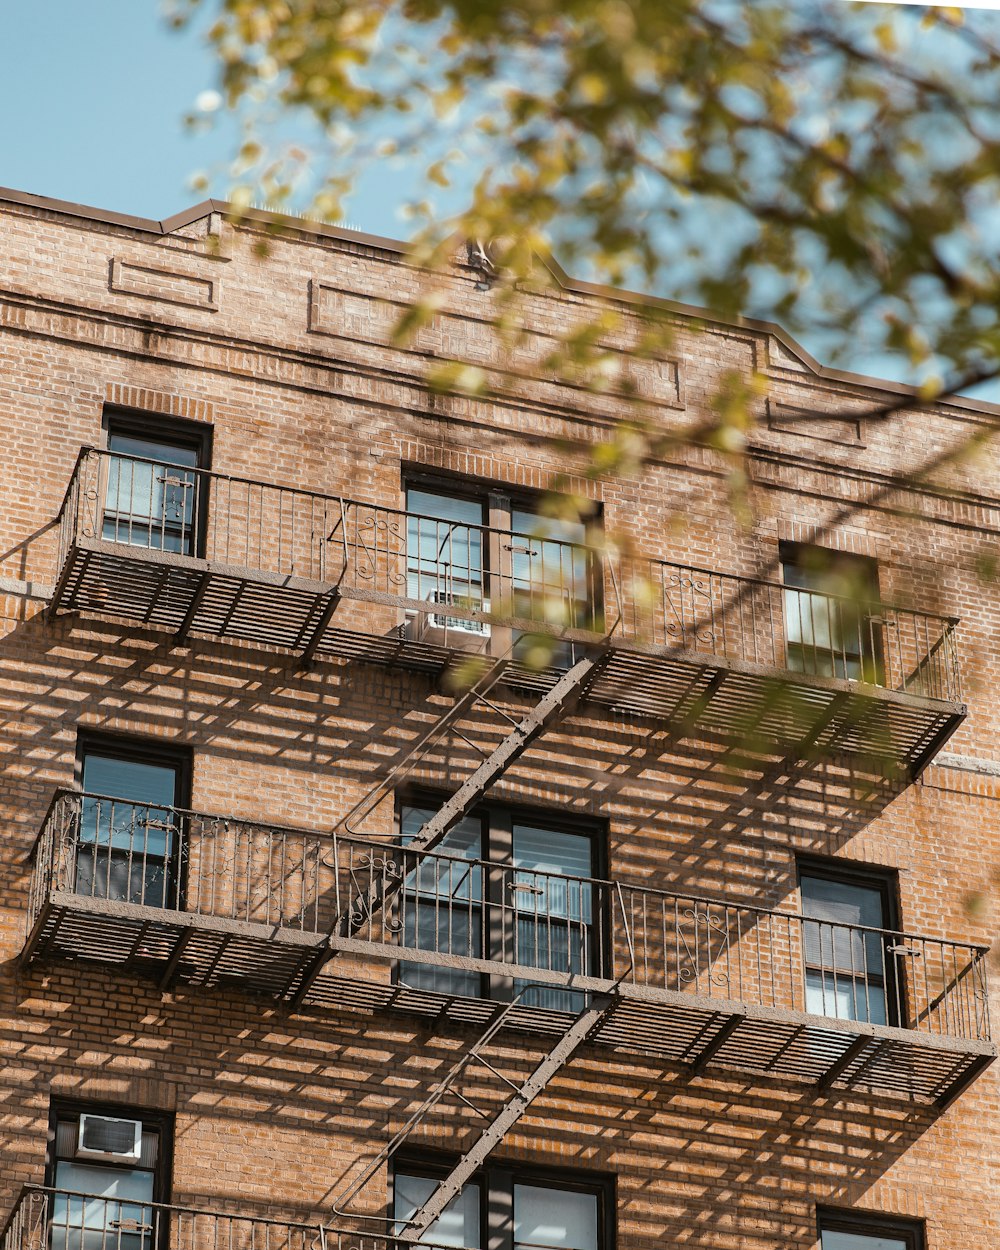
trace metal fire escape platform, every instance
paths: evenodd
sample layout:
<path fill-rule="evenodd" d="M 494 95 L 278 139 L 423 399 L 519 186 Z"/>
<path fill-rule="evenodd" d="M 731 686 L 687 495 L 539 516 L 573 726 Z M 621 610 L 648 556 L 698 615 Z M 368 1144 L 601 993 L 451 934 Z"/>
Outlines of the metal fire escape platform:
<path fill-rule="evenodd" d="M 536 619 L 492 614 L 450 605 L 448 620 L 486 623 L 494 630 L 558 633 L 560 640 L 584 647 L 605 643 L 609 661 L 586 690 L 588 703 L 622 715 L 654 719 L 685 734 L 779 750 L 803 758 L 835 753 L 862 757 L 897 775 L 915 776 L 931 761 L 966 717 L 967 707 L 955 698 L 927 694 L 919 671 L 906 690 L 799 671 L 713 651 L 682 636 L 679 642 L 648 642 L 619 628 L 608 637 L 582 628 L 557 630 Z M 391 616 L 427 614 L 427 602 L 354 585 L 305 579 L 93 538 L 77 537 L 69 548 L 51 605 L 53 611 L 98 615 L 170 632 L 178 645 L 192 645 L 196 636 L 283 648 L 308 666 L 319 660 L 354 660 L 438 676 L 469 655 L 462 630 L 452 629 L 453 643 L 410 636 L 404 627 L 386 624 Z M 541 693 L 559 681 L 559 669 L 535 670 L 511 662 L 504 679 L 509 686 Z"/>
<path fill-rule="evenodd" d="M 55 960 L 112 968 L 156 981 L 163 988 L 182 986 L 237 990 L 265 996 L 301 1010 L 328 1009 L 401 1014 L 423 1020 L 429 1027 L 443 1023 L 482 1030 L 498 1007 L 494 1000 L 439 993 L 386 980 L 367 979 L 341 961 L 423 964 L 533 982 L 590 996 L 610 993 L 616 984 L 607 978 L 572 975 L 504 961 L 401 948 L 399 944 L 186 913 L 60 892 L 47 895 L 22 955 L 23 964 Z M 615 1003 L 590 1035 L 592 1044 L 700 1071 L 708 1066 L 765 1078 L 795 1079 L 829 1091 L 856 1089 L 946 1106 L 992 1062 L 997 1053 L 984 1020 L 971 1018 L 980 1009 L 962 1001 L 969 1037 L 922 1029 L 940 1027 L 928 1016 L 919 1030 L 837 1019 L 738 999 L 626 981 L 615 988 Z M 513 1008 L 506 1024 L 513 1030 L 543 1039 L 564 1036 L 574 1012 L 527 1005 Z"/>

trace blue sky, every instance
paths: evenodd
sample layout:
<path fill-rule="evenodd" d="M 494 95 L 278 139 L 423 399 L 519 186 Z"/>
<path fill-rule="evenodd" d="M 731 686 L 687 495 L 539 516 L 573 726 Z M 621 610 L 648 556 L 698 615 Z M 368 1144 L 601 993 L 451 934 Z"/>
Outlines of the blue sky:
<path fill-rule="evenodd" d="M 157 5 L 149 0 L 36 0 L 7 0 L 0 18 L 0 106 L 5 123 L 0 128 L 0 185 L 122 212 L 162 218 L 203 197 L 186 188 L 187 179 L 197 169 L 222 160 L 236 133 L 232 123 L 224 123 L 216 135 L 198 138 L 185 133 L 182 120 L 200 90 L 213 85 L 213 63 L 193 33 L 172 34 L 162 21 Z M 222 194 L 222 179 L 214 190 Z"/>
<path fill-rule="evenodd" d="M 197 30 L 174 32 L 163 21 L 158 0 L 5 0 L 0 15 L 0 186 L 156 219 L 167 217 L 210 195 L 223 199 L 232 183 L 226 165 L 236 147 L 240 131 L 233 119 L 219 113 L 211 133 L 193 135 L 182 123 L 200 93 L 216 85 L 216 65 Z M 397 169 L 390 178 L 369 177 L 350 205 L 351 223 L 371 232 L 397 237 L 407 232 L 397 213 L 404 186 Z M 191 190 L 189 178 L 201 170 L 210 176 L 209 190 Z"/>

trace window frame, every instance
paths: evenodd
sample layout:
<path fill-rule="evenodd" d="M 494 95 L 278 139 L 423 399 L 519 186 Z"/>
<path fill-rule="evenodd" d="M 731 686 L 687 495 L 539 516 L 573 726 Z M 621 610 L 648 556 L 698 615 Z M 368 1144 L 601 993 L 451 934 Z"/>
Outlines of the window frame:
<path fill-rule="evenodd" d="M 598 1215 L 597 1220 L 598 1250 L 615 1250 L 617 1227 L 617 1174 L 531 1164 L 500 1159 L 485 1164 L 472 1175 L 467 1183 L 477 1183 L 480 1190 L 480 1239 L 483 1250 L 514 1250 L 514 1188 L 518 1184 L 555 1188 L 573 1192 L 591 1193 L 597 1196 Z M 459 1156 L 427 1150 L 417 1154 L 404 1151 L 389 1160 L 386 1215 L 391 1228 L 395 1223 L 395 1180 L 397 1172 L 429 1179 L 443 1179 L 459 1160 Z"/>
<path fill-rule="evenodd" d="M 154 1126 L 159 1135 L 156 1164 L 153 1170 L 153 1204 L 170 1204 L 172 1191 L 175 1118 L 173 1113 L 165 1110 L 112 1102 L 59 1098 L 52 1097 L 49 1102 L 48 1141 L 45 1160 L 45 1185 L 51 1189 L 55 1188 L 55 1176 L 60 1157 L 57 1153 L 57 1128 L 59 1121 L 85 1114 L 141 1120 L 144 1132 L 148 1126 Z M 156 1246 L 161 1250 L 167 1246 L 170 1221 L 165 1219 L 160 1221 L 158 1241 L 147 1243 Z M 112 1161 L 103 1161 L 100 1166 L 123 1171 L 136 1170 Z M 55 1195 L 49 1194 L 49 1214 L 54 1204 Z M 141 1206 L 141 1201 L 136 1200 L 131 1204 Z"/>
<path fill-rule="evenodd" d="M 883 931 L 902 933 L 898 869 L 888 866 L 870 864 L 831 857 L 796 855 L 796 884 L 799 900 L 799 908 L 804 924 L 809 920 L 805 915 L 802 876 L 811 877 L 839 884 L 854 885 L 868 889 L 877 888 L 881 894 L 883 909 Z M 884 986 L 887 1027 L 901 1027 L 900 1022 L 909 1018 L 905 976 L 901 977 L 894 957 L 887 953 L 885 957 L 886 976 Z M 803 939 L 803 972 L 811 967 L 806 961 Z"/>
<path fill-rule="evenodd" d="M 209 510 L 210 479 L 202 475 L 211 470 L 214 435 L 213 425 L 167 414 L 161 414 L 131 407 L 105 404 L 102 414 L 102 447 L 111 454 L 111 439 L 114 434 L 157 440 L 194 450 L 197 456 L 194 470 L 203 486 L 198 492 L 198 504 L 193 516 L 195 531 L 191 550 L 180 553 L 195 558 L 204 558 Z"/>
<path fill-rule="evenodd" d="M 795 586 L 787 582 L 785 576 L 786 567 L 809 570 L 809 562 L 801 558 L 809 553 L 821 553 L 822 559 L 816 561 L 817 568 L 825 561 L 831 572 L 839 565 L 852 565 L 866 572 L 871 597 L 866 601 L 859 600 L 859 623 L 874 622 L 880 613 L 882 601 L 880 578 L 880 563 L 876 558 L 815 543 L 781 539 L 778 544 L 778 560 L 781 571 L 782 588 L 785 595 L 791 592 L 822 595 L 826 593 L 821 587 Z M 851 678 L 845 673 L 843 679 L 869 681 L 880 684 L 885 680 L 885 642 L 881 628 L 861 629 L 859 638 L 860 651 L 850 653 L 846 647 L 822 647 L 815 643 L 794 642 L 788 638 L 788 619 L 784 620 L 786 660 L 790 653 L 790 647 L 812 648 L 814 658 L 821 654 L 830 655 L 834 670 L 839 655 L 843 655 L 846 664 L 847 659 L 856 657 L 861 667 L 860 678 Z M 872 666 L 872 674 L 865 673 L 866 663 Z M 810 668 L 804 668 L 803 672 L 814 673 Z M 830 676 L 839 677 L 835 670 Z M 824 675 L 815 670 L 815 675 Z"/>
<path fill-rule="evenodd" d="M 927 1250 L 926 1221 L 853 1209 L 848 1210 L 829 1207 L 817 1207 L 817 1231 L 821 1247 L 824 1232 L 845 1232 L 876 1237 L 889 1235 L 904 1240 L 906 1250 Z"/>
<path fill-rule="evenodd" d="M 512 871 L 513 825 L 522 823 L 588 838 L 591 849 L 592 880 L 608 881 L 609 826 L 607 820 L 587 814 L 576 816 L 532 806 L 484 802 L 475 805 L 467 815 L 481 822 L 481 859 L 487 867 L 484 873 L 482 906 L 498 907 L 503 870 Z M 448 795 L 422 788 L 408 788 L 395 792 L 394 845 L 402 849 L 402 813 L 404 808 L 416 807 L 437 810 L 447 801 Z M 514 977 L 495 973 L 480 973 L 479 999 L 507 1002 L 513 997 Z M 605 924 L 601 935 L 590 933 L 590 954 L 594 969 L 589 975 L 610 967 L 611 941 L 609 926 Z M 392 970 L 393 983 L 398 985 L 399 965 L 408 961 L 402 959 L 394 962 Z M 492 924 L 488 931 L 490 937 L 496 937 Z M 484 952 L 483 959 L 491 958 L 490 952 Z M 505 851 L 505 857 L 494 853 Z M 593 911 L 597 915 L 596 899 Z"/>
<path fill-rule="evenodd" d="M 175 776 L 175 800 L 172 806 L 183 812 L 191 810 L 193 770 L 193 748 L 185 744 L 176 744 L 118 732 L 82 727 L 78 729 L 74 767 L 74 782 L 77 790 L 84 794 L 83 777 L 86 756 L 91 753 L 113 759 L 173 768 Z M 182 911 L 187 889 L 187 857 L 184 851 L 187 839 L 186 818 L 182 816 L 178 823 L 178 849 L 175 858 L 176 888 L 173 892 Z M 165 883 L 165 899 L 169 893 Z"/>
<path fill-rule="evenodd" d="M 496 579 L 504 576 L 503 570 L 495 568 L 497 554 L 489 538 L 493 530 L 513 534 L 513 515 L 516 509 L 534 513 L 545 519 L 537 510 L 546 492 L 519 487 L 513 484 L 432 469 L 412 463 L 403 463 L 401 471 L 401 511 L 408 516 L 407 495 L 411 487 L 480 503 L 488 540 L 483 543 L 482 562 L 483 596 L 492 603 L 496 598 Z M 604 612 L 604 562 L 597 553 L 587 561 L 587 617 L 590 622 L 601 619 Z M 592 500 L 593 512 L 588 521 L 604 529 L 604 508 L 602 500 Z M 507 646 L 509 630 L 498 630 L 494 627 L 500 652 Z M 572 658 L 577 658 L 573 644 L 568 644 Z"/>

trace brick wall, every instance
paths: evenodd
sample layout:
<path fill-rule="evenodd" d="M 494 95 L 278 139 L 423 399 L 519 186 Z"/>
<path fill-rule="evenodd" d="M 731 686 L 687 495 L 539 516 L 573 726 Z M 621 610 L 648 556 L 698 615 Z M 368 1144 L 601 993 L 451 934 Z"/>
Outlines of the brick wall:
<path fill-rule="evenodd" d="M 4 591 L 0 659 L 0 1102 L 0 1210 L 8 1209 L 21 1183 L 43 1180 L 51 1096 L 155 1107 L 175 1113 L 174 1200 L 320 1218 L 357 1160 L 375 1152 L 471 1038 L 460 1027 L 350 1010 L 288 1009 L 235 992 L 172 989 L 89 965 L 22 965 L 31 847 L 55 788 L 73 785 L 77 731 L 88 726 L 192 746 L 194 808 L 330 831 L 448 703 L 429 678 L 348 662 L 323 662 L 306 673 L 283 651 L 194 638 L 178 648 L 165 633 L 106 619 L 44 615 L 45 595 L 58 576 L 55 520 L 80 447 L 100 444 L 106 403 L 212 424 L 213 470 L 400 507 L 402 466 L 423 466 L 541 491 L 563 478 L 602 505 L 605 525 L 650 555 L 742 575 L 775 569 L 779 541 L 810 541 L 877 558 L 885 598 L 962 619 L 959 636 L 968 720 L 916 785 L 883 783 L 863 792 L 842 758 L 799 769 L 768 755 L 737 762 L 722 748 L 641 719 L 582 712 L 545 735 L 493 789 L 495 800 L 606 819 L 611 879 L 789 909 L 797 908 L 795 854 L 818 854 L 898 869 L 903 928 L 933 937 L 989 942 L 997 913 L 970 913 L 967 897 L 988 887 L 997 861 L 997 760 L 998 587 L 980 576 L 1000 527 L 996 454 L 946 470 L 938 484 L 886 491 L 886 474 L 919 466 L 990 417 L 964 404 L 876 421 L 845 419 L 886 398 L 873 384 L 824 375 L 768 328 L 678 325 L 672 359 L 650 365 L 643 379 L 665 430 L 696 418 L 725 369 L 764 370 L 770 379 L 752 454 L 751 526 L 739 525 L 726 498 L 725 465 L 709 451 L 681 449 L 630 476 L 592 483 L 555 439 L 603 440 L 618 412 L 615 402 L 549 383 L 537 363 L 546 336 L 584 316 L 595 298 L 576 288 L 539 296 L 531 317 L 539 342 L 506 357 L 488 333 L 490 297 L 456 264 L 444 312 L 409 351 L 385 345 L 389 315 L 426 281 L 389 245 L 331 235 L 277 239 L 266 262 L 253 256 L 257 227 L 231 228 L 213 212 L 172 234 L 10 201 L 0 207 L 5 276 L 0 285 L 0 590 Z M 666 1245 L 762 1250 L 815 1247 L 817 1202 L 926 1218 L 930 1250 L 998 1243 L 998 1069 L 988 1069 L 943 1116 L 918 1105 L 737 1074 L 694 1075 L 635 1055 L 589 1047 L 564 1069 L 502 1145 L 501 1158 L 613 1174 L 617 1179 L 617 1236 L 621 1250 Z M 442 352 L 468 357 L 505 383 L 503 400 L 429 397 L 418 381 L 426 359 Z M 450 793 L 478 758 L 453 734 L 411 780 Z M 423 1128 L 426 1145 L 452 1151 L 473 1138 L 471 1114 L 450 1104 Z M 516 1037 L 498 1052 L 508 1074 L 525 1074 L 542 1051 Z M 499 740 L 503 723 L 480 711 L 462 729 L 488 748 Z M 391 795 L 366 821 L 366 833 L 392 830 Z M 496 1104 L 502 1088 L 477 1073 L 466 1090 Z M 801 411 L 838 414 L 820 425 L 801 422 Z M 376 1210 L 384 1194 L 377 1183 L 365 1199 Z"/>

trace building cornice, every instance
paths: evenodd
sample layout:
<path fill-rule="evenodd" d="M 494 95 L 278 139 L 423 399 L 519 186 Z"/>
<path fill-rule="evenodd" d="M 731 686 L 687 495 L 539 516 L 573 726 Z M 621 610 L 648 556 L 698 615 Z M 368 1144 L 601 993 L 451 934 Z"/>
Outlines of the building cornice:
<path fill-rule="evenodd" d="M 584 281 L 570 276 L 552 255 L 538 257 L 561 289 L 592 299 L 640 308 L 654 308 L 688 321 L 741 330 L 774 339 L 816 379 L 876 392 L 889 402 L 912 399 L 913 407 L 945 413 L 980 414 L 1000 418 L 1000 404 L 957 395 L 945 401 L 925 402 L 917 388 L 901 383 L 822 365 L 780 325 L 771 321 L 747 317 L 726 317 L 705 308 L 636 291 Z M 291 237 L 307 240 L 332 241 L 389 252 L 405 262 L 412 254 L 412 247 L 406 242 L 316 221 L 288 217 L 258 209 L 234 210 L 228 201 L 208 199 L 160 221 L 0 187 L 0 206 L 6 204 L 163 237 L 186 228 L 214 214 L 230 216 L 243 225 L 270 228 L 281 224 Z"/>

